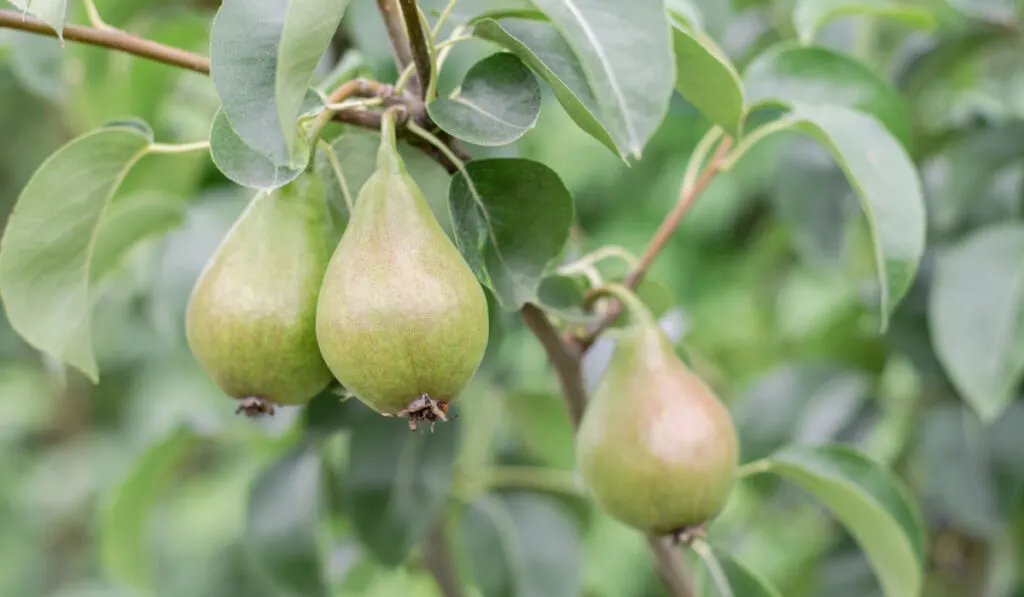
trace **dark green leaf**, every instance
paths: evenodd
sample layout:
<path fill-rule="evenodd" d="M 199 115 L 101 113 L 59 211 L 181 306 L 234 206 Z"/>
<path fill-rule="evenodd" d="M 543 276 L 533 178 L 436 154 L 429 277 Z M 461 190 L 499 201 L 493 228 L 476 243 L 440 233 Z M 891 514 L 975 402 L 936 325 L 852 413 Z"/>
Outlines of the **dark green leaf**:
<path fill-rule="evenodd" d="M 105 505 L 99 525 L 99 558 L 106 572 L 118 581 L 141 591 L 154 590 L 151 566 L 151 551 L 146 535 L 147 523 L 162 494 L 168 489 L 180 465 L 196 447 L 198 438 L 192 431 L 179 429 L 149 447 L 134 463 L 128 474 L 113 487 Z"/>
<path fill-rule="evenodd" d="M 114 201 L 102 219 L 94 247 L 90 275 L 92 281 L 97 282 L 113 269 L 117 267 L 119 263 L 134 246 L 144 239 L 169 232 L 183 222 L 188 205 L 185 201 L 177 197 L 164 195 L 158 192 L 149 192 L 120 198 Z"/>
<path fill-rule="evenodd" d="M 212 123 L 210 134 L 210 154 L 215 165 L 228 179 L 240 185 L 255 189 L 270 190 L 278 188 L 295 179 L 303 171 L 304 166 L 293 168 L 286 165 L 276 166 L 271 160 L 248 145 L 235 133 L 223 111 L 219 110 Z"/>
<path fill-rule="evenodd" d="M 743 79 L 748 101 L 753 109 L 762 105 L 782 105 L 788 107 L 794 103 L 843 105 L 875 116 L 907 147 L 910 140 L 910 122 L 905 104 L 896 91 L 867 66 L 845 55 L 830 49 L 816 46 L 804 47 L 789 43 L 781 43 L 765 50 L 744 70 Z"/>
<path fill-rule="evenodd" d="M 535 125 L 540 112 L 541 100 L 540 88 L 535 77 L 519 58 L 510 53 L 497 53 L 477 63 L 468 71 L 457 94 L 450 98 L 437 99 L 427 106 L 428 112 L 437 125 L 453 136 L 471 143 L 484 146 L 496 146 L 511 143 L 520 137 Z"/>
<path fill-rule="evenodd" d="M 63 41 L 63 29 L 65 24 L 67 0 L 8 0 L 15 6 L 27 13 L 36 16 L 47 24 L 56 31 L 61 40 Z"/>
<path fill-rule="evenodd" d="M 916 507 L 908 498 L 900 481 L 888 471 L 851 448 L 838 445 L 816 447 L 791 446 L 769 457 L 770 471 L 795 482 L 826 504 L 858 542 L 870 561 L 887 597 L 904 597 L 921 594 L 926 544 L 924 524 Z"/>
<path fill-rule="evenodd" d="M 287 591 L 290 595 L 318 597 L 329 595 L 318 538 L 322 501 L 321 465 L 314 444 L 308 443 L 292 449 L 263 472 L 256 481 L 250 493 L 245 534 L 245 546 L 250 564 L 253 568 L 261 571 L 272 584 Z"/>
<path fill-rule="evenodd" d="M 504 497 L 485 496 L 469 507 L 462 521 L 462 545 L 476 586 L 485 597 L 538 597 L 579 595 L 581 587 L 581 570 L 580 536 L 568 512 L 552 498 L 530 494 L 515 494 Z"/>
<path fill-rule="evenodd" d="M 0 290 L 10 324 L 28 343 L 47 354 L 79 369 L 94 381 L 98 379 L 98 370 L 93 351 L 90 324 L 92 301 L 90 294 L 90 270 L 96 236 L 103 216 L 111 197 L 128 171 L 149 149 L 151 137 L 134 126 L 116 126 L 95 131 L 73 140 L 55 153 L 42 164 L 22 191 L 0 242 Z"/>
<path fill-rule="evenodd" d="M 401 564 L 434 524 L 442 509 L 449 490 L 458 441 L 458 423 L 439 424 L 432 434 L 425 424 L 413 433 L 401 419 L 386 418 L 367 408 L 359 408 L 353 419 L 348 467 L 342 478 L 342 490 L 349 515 L 357 535 L 365 546 L 385 565 L 394 566 Z"/>
<path fill-rule="evenodd" d="M 598 315 L 583 309 L 585 295 L 590 285 L 578 277 L 554 274 L 543 277 L 537 292 L 537 298 L 541 307 L 547 312 L 574 324 L 584 324 L 596 321 Z"/>
<path fill-rule="evenodd" d="M 849 15 L 868 15 L 896 20 L 918 28 L 929 28 L 933 26 L 934 16 L 928 7 L 901 2 L 897 0 L 799 0 L 793 12 L 793 22 L 802 43 L 811 43 L 817 32 L 833 19 Z"/>
<path fill-rule="evenodd" d="M 713 549 L 714 554 L 734 597 L 782 597 L 777 589 L 766 580 L 720 549 Z M 721 597 L 721 593 L 716 589 L 715 584 L 706 569 L 702 569 L 700 574 L 701 582 L 701 597 Z"/>
<path fill-rule="evenodd" d="M 647 141 L 661 123 L 667 111 L 673 84 L 673 68 L 672 45 L 668 18 L 662 0 L 634 0 L 625 11 L 619 0 L 533 0 L 534 4 L 547 15 L 572 49 L 584 72 L 599 110 L 598 114 L 623 154 L 639 158 Z"/>
<path fill-rule="evenodd" d="M 284 0 L 224 0 L 212 25 L 210 50 L 212 78 L 222 102 L 224 114 L 239 138 L 278 166 L 301 167 L 307 150 L 298 135 L 297 121 L 303 110 L 308 85 L 317 63 L 335 33 L 348 1 L 330 0 L 310 0 L 299 2 Z"/>
<path fill-rule="evenodd" d="M 675 55 L 675 87 L 684 97 L 713 122 L 735 137 L 739 137 L 741 124 L 744 114 L 744 91 L 736 70 L 727 56 L 705 32 L 689 28 L 673 17 L 673 44 Z"/>
<path fill-rule="evenodd" d="M 966 402 L 987 422 L 992 422 L 1006 409 L 1017 393 L 1017 388 L 1024 374 L 1024 227 L 1013 222 L 991 226 L 977 231 L 941 256 L 937 264 L 929 305 L 929 323 L 936 352 L 954 384 Z"/>
<path fill-rule="evenodd" d="M 537 291 L 546 268 L 558 255 L 567 240 L 573 216 L 573 204 L 571 196 L 556 173 L 543 164 L 525 159 L 487 159 L 470 162 L 465 168 L 473 186 L 462 176 L 453 176 L 449 192 L 449 200 L 457 244 L 480 281 L 493 290 L 504 308 L 514 311 L 525 303 L 536 299 Z"/>

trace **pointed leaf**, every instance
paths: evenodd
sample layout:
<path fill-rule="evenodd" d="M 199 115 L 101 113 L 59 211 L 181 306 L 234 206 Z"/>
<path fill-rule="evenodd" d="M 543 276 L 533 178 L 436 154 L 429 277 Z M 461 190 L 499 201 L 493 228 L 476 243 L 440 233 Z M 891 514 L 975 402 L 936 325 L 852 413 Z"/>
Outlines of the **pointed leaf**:
<path fill-rule="evenodd" d="M 765 105 L 779 105 L 790 107 L 793 103 L 843 105 L 875 116 L 907 147 L 910 141 L 910 121 L 906 106 L 895 89 L 864 64 L 850 57 L 828 48 L 816 46 L 805 47 L 790 43 L 781 43 L 764 50 L 745 69 L 743 79 L 748 101 L 752 109 Z"/>
<path fill-rule="evenodd" d="M 119 263 L 134 246 L 144 239 L 166 233 L 183 223 L 188 206 L 187 202 L 180 198 L 156 192 L 143 192 L 128 197 L 124 197 L 114 201 L 102 219 L 93 252 L 92 263 L 90 274 L 93 282 L 99 281 L 108 273 L 117 267 Z"/>
<path fill-rule="evenodd" d="M 515 310 L 527 302 L 534 301 L 546 266 L 557 257 L 568 238 L 574 210 L 571 196 L 556 173 L 542 163 L 516 158 L 476 160 L 466 164 L 466 171 L 473 184 L 469 185 L 463 175 L 452 176 L 449 197 L 456 242 L 480 281 L 493 290 L 501 305 L 506 309 Z"/>
<path fill-rule="evenodd" d="M 567 511 L 550 497 L 531 494 L 514 494 L 506 497 L 486 496 L 478 500 L 465 511 L 461 527 L 462 547 L 474 580 L 482 595 L 489 597 L 540 597 L 550 595 L 579 595 L 581 591 L 581 538 Z"/>
<path fill-rule="evenodd" d="M 931 28 L 934 24 L 934 15 L 927 7 L 905 3 L 897 0 L 799 0 L 793 12 L 793 22 L 801 43 L 807 44 L 812 42 L 817 32 L 832 20 L 846 15 L 868 15 L 896 20 L 917 28 Z"/>
<path fill-rule="evenodd" d="M 673 46 L 675 54 L 675 88 L 710 120 L 721 127 L 730 135 L 738 138 L 745 109 L 743 88 L 735 68 L 724 52 L 705 32 L 684 25 L 677 17 L 673 16 Z"/>
<path fill-rule="evenodd" d="M 0 245 L 0 291 L 11 326 L 32 346 L 53 357 L 74 366 L 95 382 L 99 377 L 92 346 L 91 323 L 90 267 L 100 223 L 111 197 L 129 170 L 147 151 L 152 140 L 149 134 L 135 126 L 118 125 L 89 133 L 70 142 L 48 158 L 38 169 L 23 190 L 10 217 Z"/>
<path fill-rule="evenodd" d="M 292 449 L 263 472 L 253 485 L 249 499 L 244 545 L 251 565 L 258 570 L 275 586 L 297 597 L 321 597 L 329 594 L 317 537 L 322 504 L 321 467 L 315 444 L 309 443 Z"/>
<path fill-rule="evenodd" d="M 496 146 L 511 143 L 520 137 L 535 125 L 541 109 L 541 97 L 539 85 L 533 74 L 518 57 L 510 53 L 497 53 L 476 63 L 468 72 L 462 83 L 458 94 L 451 98 L 444 98 L 433 101 L 427 107 L 428 112 L 437 125 L 450 134 L 467 142 L 485 146 Z"/>
<path fill-rule="evenodd" d="M 147 522 L 162 494 L 166 492 L 182 462 L 191 454 L 198 444 L 198 438 L 191 430 L 179 429 L 149 447 L 135 462 L 126 476 L 113 487 L 104 507 L 99 524 L 99 558 L 107 574 L 125 584 L 141 591 L 153 591 L 153 586 L 151 549 L 146 536 Z"/>
<path fill-rule="evenodd" d="M 600 117 L 623 153 L 639 158 L 647 141 L 660 124 L 667 112 L 673 84 L 673 68 L 672 45 L 667 15 L 662 0 L 633 0 L 626 11 L 619 0 L 533 0 L 534 4 L 547 15 L 573 50 L 581 65 L 599 108 Z"/>
<path fill-rule="evenodd" d="M 929 304 L 929 318 L 935 350 L 958 391 L 984 421 L 992 422 L 1007 408 L 1014 398 L 1024 373 L 1024 226 L 1010 223 L 990 226 L 977 231 L 941 255 L 936 268 Z"/>
<path fill-rule="evenodd" d="M 342 0 L 225 0 L 218 11 L 211 32 L 211 75 L 223 105 L 224 114 L 239 138 L 278 166 L 301 167 L 305 149 L 298 136 L 297 120 L 302 113 L 308 87 L 317 63 L 333 37 L 348 2 Z"/>
<path fill-rule="evenodd" d="M 441 512 L 451 484 L 454 458 L 457 452 L 458 429 L 456 425 L 440 423 L 432 434 L 425 424 L 412 433 L 402 420 L 384 417 L 364 407 L 353 414 L 348 467 L 342 478 L 342 492 L 350 519 L 361 542 L 386 566 L 396 566 L 402 563 L 411 551 L 426 535 Z"/>
<path fill-rule="evenodd" d="M 908 498 L 900 481 L 888 471 L 851 448 L 838 445 L 817 447 L 791 446 L 768 458 L 770 471 L 795 482 L 825 504 L 858 542 L 870 561 L 887 597 L 917 597 L 922 587 L 926 545 L 924 524 L 916 507 Z"/>
<path fill-rule="evenodd" d="M 59 38 L 63 41 L 63 30 L 66 18 L 66 10 L 67 0 L 8 0 L 15 6 L 19 8 L 23 11 L 35 16 L 49 25 L 57 32 Z"/>
<path fill-rule="evenodd" d="M 219 109 L 211 125 L 210 140 L 210 154 L 215 165 L 228 179 L 240 185 L 259 190 L 272 190 L 283 186 L 298 177 L 303 170 L 304 166 L 293 168 L 286 165 L 277 166 L 271 160 L 248 145 L 235 133 L 223 111 Z"/>

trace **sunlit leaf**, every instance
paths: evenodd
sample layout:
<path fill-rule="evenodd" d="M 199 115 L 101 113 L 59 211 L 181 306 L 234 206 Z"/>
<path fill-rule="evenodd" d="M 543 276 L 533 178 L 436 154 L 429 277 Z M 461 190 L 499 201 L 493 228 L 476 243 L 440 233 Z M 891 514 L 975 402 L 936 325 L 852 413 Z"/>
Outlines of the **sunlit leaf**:
<path fill-rule="evenodd" d="M 478 62 L 468 71 L 457 94 L 450 98 L 438 99 L 427 105 L 428 113 L 438 126 L 455 137 L 481 146 L 494 146 L 508 144 L 519 138 L 535 125 L 540 112 L 541 100 L 540 88 L 535 77 L 519 58 L 510 53 L 498 53 Z"/>
<path fill-rule="evenodd" d="M 744 91 L 736 70 L 723 50 L 705 33 L 697 29 L 692 29 L 673 17 L 673 45 L 675 56 L 675 85 L 677 90 L 712 121 L 720 126 L 731 135 L 738 137 L 744 113 Z"/>
<path fill-rule="evenodd" d="M 834 19 L 850 15 L 868 15 L 896 20 L 918 28 L 930 28 L 934 22 L 934 14 L 926 6 L 910 4 L 894 0 L 799 0 L 793 12 L 793 22 L 802 43 L 810 43 L 820 29 Z"/>
<path fill-rule="evenodd" d="M 857 541 L 869 559 L 887 597 L 909 597 L 919 595 L 922 588 L 926 545 L 924 524 L 916 507 L 908 498 L 899 480 L 888 471 L 851 448 L 838 445 L 815 447 L 791 446 L 769 457 L 769 470 L 796 483 L 826 505 Z"/>
<path fill-rule="evenodd" d="M 449 199 L 457 244 L 480 281 L 493 290 L 504 308 L 513 310 L 535 299 L 545 268 L 557 257 L 568 238 L 574 210 L 571 196 L 556 173 L 539 162 L 522 159 L 487 159 L 473 161 L 465 166 L 473 188 L 463 176 L 453 176 L 450 187 Z"/>
<path fill-rule="evenodd" d="M 1024 374 L 1024 226 L 1006 222 L 978 230 L 940 256 L 935 272 L 929 307 L 929 323 L 936 352 L 954 384 L 966 402 L 987 422 L 993 421 L 1005 410 L 1017 394 L 1017 388 Z"/>
<path fill-rule="evenodd" d="M 47 354 L 79 369 L 94 381 L 98 379 L 98 370 L 93 351 L 90 321 L 91 316 L 90 269 L 96 238 L 104 212 L 113 194 L 130 168 L 147 152 L 151 142 L 149 132 L 134 125 L 118 125 L 89 133 L 73 140 L 48 158 L 38 169 L 22 191 L 0 242 L 0 291 L 10 324 L 28 343 Z"/>
<path fill-rule="evenodd" d="M 93 250 L 92 265 L 90 269 L 90 277 L 93 282 L 100 280 L 108 273 L 115 268 L 128 252 L 140 241 L 168 232 L 183 223 L 188 204 L 184 200 L 154 191 L 120 198 L 113 202 L 103 217 Z"/>

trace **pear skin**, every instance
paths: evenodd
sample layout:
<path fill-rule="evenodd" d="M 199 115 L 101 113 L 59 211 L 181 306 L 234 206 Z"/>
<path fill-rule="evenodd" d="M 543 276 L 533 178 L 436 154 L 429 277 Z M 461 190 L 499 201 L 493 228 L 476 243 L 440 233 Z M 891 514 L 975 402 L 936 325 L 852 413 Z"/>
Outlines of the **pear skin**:
<path fill-rule="evenodd" d="M 338 380 L 359 399 L 382 415 L 408 416 L 414 429 L 416 418 L 443 419 L 449 403 L 456 398 L 477 371 L 488 342 L 488 312 L 484 292 L 462 256 L 440 226 L 396 150 L 393 124 L 387 117 L 375 171 L 359 192 L 353 214 L 325 274 L 317 311 L 317 336 L 323 357 Z"/>
<path fill-rule="evenodd" d="M 622 331 L 613 356 L 589 402 L 577 436 L 577 456 L 582 477 L 598 504 L 611 516 L 642 531 L 656 535 L 677 534 L 705 524 L 720 512 L 732 490 L 739 455 L 737 435 L 729 412 L 709 388 L 676 355 L 659 329 L 650 322 L 632 325 Z"/>
<path fill-rule="evenodd" d="M 296 405 L 307 402 L 333 379 L 317 347 L 315 328 L 316 303 L 321 282 L 331 254 L 329 216 L 319 181 L 308 172 L 281 189 L 257 194 L 226 236 L 205 267 L 194 288 L 187 308 L 186 331 L 190 348 L 204 369 L 223 392 L 242 401 L 239 410 L 254 415 L 273 411 L 273 404 Z"/>

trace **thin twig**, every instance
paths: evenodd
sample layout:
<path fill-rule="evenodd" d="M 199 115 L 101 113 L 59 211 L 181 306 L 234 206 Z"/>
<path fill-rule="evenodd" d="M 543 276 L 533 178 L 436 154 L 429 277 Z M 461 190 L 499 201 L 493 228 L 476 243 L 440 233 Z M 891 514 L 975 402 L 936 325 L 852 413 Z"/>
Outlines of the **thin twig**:
<path fill-rule="evenodd" d="M 377 0 L 377 4 L 383 20 L 392 48 L 398 71 L 403 72 L 413 61 L 412 53 L 401 10 L 396 0 Z"/>
<path fill-rule="evenodd" d="M 430 84 L 431 76 L 431 49 L 421 22 L 416 0 L 398 0 L 401 7 L 413 60 L 416 68 L 418 80 L 418 87 L 422 98 Z"/>
<path fill-rule="evenodd" d="M 69 24 L 64 27 L 63 34 L 65 39 L 116 50 L 159 62 L 209 75 L 210 63 L 208 58 L 204 56 L 135 36 L 117 29 L 110 28 L 102 29 Z M 9 28 L 52 37 L 57 37 L 56 31 L 43 21 L 14 11 L 0 9 L 0 28 Z"/>
<path fill-rule="evenodd" d="M 684 187 L 676 204 L 659 227 L 640 257 L 636 266 L 629 273 L 623 282 L 624 286 L 635 289 L 642 280 L 647 271 L 689 210 L 695 200 L 707 187 L 719 171 L 720 165 L 732 144 L 731 137 L 725 137 L 720 143 L 706 166 L 700 173 L 692 187 Z M 588 330 L 580 342 L 584 350 L 589 347 L 600 333 L 604 331 L 619 314 L 622 307 L 618 301 L 614 301 L 610 305 L 605 316 Z"/>

